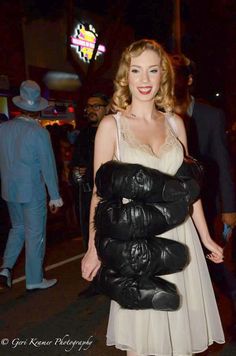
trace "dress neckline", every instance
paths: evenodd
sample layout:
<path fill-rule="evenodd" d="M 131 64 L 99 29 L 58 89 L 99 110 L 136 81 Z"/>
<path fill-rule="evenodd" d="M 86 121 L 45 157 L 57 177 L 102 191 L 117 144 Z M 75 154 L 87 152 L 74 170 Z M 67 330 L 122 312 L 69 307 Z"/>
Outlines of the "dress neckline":
<path fill-rule="evenodd" d="M 151 145 L 143 143 L 140 142 L 135 135 L 131 129 L 128 121 L 129 119 L 122 112 L 118 112 L 117 115 L 121 120 L 120 121 L 120 125 L 121 135 L 124 140 L 132 147 L 138 149 L 139 149 L 156 157 L 156 158 L 160 158 L 163 153 L 169 150 L 170 146 L 172 146 L 173 142 L 173 140 L 177 139 L 173 133 L 166 117 L 167 113 L 164 113 L 165 123 L 166 135 L 164 141 L 159 147 L 158 152 L 155 152 L 151 146 Z"/>

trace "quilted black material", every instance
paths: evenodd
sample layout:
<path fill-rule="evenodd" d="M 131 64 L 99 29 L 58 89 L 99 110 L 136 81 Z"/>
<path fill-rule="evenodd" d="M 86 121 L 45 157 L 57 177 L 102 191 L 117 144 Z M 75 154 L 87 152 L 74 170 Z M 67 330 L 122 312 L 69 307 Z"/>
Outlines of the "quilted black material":
<path fill-rule="evenodd" d="M 157 203 L 144 203 L 135 201 L 131 201 L 124 205 L 120 200 L 116 201 L 101 201 L 98 205 L 95 214 L 95 225 L 101 236 L 111 236 L 115 239 L 124 240 L 136 239 L 151 236 L 157 234 L 161 234 L 181 224 L 185 219 L 189 212 L 189 203 L 187 203 L 186 199 L 182 197 L 177 201 L 166 203 L 167 202 Z"/>
<path fill-rule="evenodd" d="M 180 302 L 180 298 L 175 285 L 155 275 L 151 277 L 145 277 L 139 278 L 122 276 L 116 271 L 105 266 L 104 266 L 99 269 L 98 276 L 99 284 L 102 291 L 112 299 L 118 302 L 123 308 L 134 309 L 148 309 L 152 308 L 156 310 L 171 311 L 178 309 Z"/>
<path fill-rule="evenodd" d="M 181 198 L 185 197 L 187 201 L 195 201 L 199 195 L 199 184 L 201 180 L 201 166 L 196 164 L 197 161 L 190 159 L 184 161 L 177 173 L 174 177 L 154 169 L 137 164 L 124 163 L 117 161 L 108 161 L 99 168 L 96 174 L 95 181 L 98 196 L 99 196 L 106 200 L 111 199 L 124 198 L 152 203 L 177 201 Z"/>
<path fill-rule="evenodd" d="M 122 241 L 111 238 L 103 238 L 97 235 L 96 236 L 96 245 L 98 254 L 104 265 L 108 266 L 115 270 L 119 271 L 121 275 L 130 277 L 133 276 L 138 276 L 163 275 L 175 273 L 182 270 L 188 262 L 188 250 L 187 246 L 179 243 L 179 242 L 165 238 L 157 237 L 151 237 L 148 239 L 143 239 L 127 241 Z"/>
<path fill-rule="evenodd" d="M 150 308 L 169 311 L 178 309 L 180 304 L 180 297 L 175 285 L 159 277 L 159 276 L 178 272 L 184 269 L 189 259 L 187 246 L 176 241 L 156 236 L 181 224 L 189 214 L 192 203 L 199 197 L 201 176 L 200 168 L 195 161 L 189 159 L 184 161 L 177 173 L 174 177 L 141 165 L 110 161 L 101 166 L 96 175 L 96 183 L 98 195 L 102 198 L 95 211 L 96 246 L 102 265 L 96 277 L 96 281 L 101 291 L 112 299 L 116 300 L 122 307 L 132 309 L 145 309 Z"/>

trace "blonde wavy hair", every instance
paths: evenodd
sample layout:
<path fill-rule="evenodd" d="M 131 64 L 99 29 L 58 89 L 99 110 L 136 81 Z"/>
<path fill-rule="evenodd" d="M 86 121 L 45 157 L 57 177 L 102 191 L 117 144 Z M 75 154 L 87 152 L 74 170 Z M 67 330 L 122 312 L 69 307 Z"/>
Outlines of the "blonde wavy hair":
<path fill-rule="evenodd" d="M 122 54 L 118 69 L 115 79 L 114 83 L 115 87 L 115 91 L 113 95 L 111 106 L 113 111 L 125 110 L 131 102 L 131 94 L 129 89 L 128 78 L 129 71 L 131 62 L 131 58 L 136 57 L 140 55 L 146 50 L 151 50 L 155 52 L 160 57 L 161 71 L 161 79 L 159 91 L 156 95 L 155 100 L 156 107 L 167 112 L 173 111 L 173 96 L 174 78 L 174 74 L 171 63 L 167 53 L 164 50 L 160 44 L 153 40 L 146 39 L 142 39 L 131 44 Z"/>

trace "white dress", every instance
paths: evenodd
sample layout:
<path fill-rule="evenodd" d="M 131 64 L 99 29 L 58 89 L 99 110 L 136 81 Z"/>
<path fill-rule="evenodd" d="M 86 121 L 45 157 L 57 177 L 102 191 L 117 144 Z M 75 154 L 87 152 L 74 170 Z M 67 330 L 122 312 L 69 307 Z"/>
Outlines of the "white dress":
<path fill-rule="evenodd" d="M 138 355 L 145 356 L 151 355 L 166 356 L 187 356 L 205 351 L 213 342 L 224 343 L 224 336 L 212 286 L 207 266 L 198 235 L 191 218 L 187 217 L 183 224 L 161 235 L 161 237 L 175 240 L 188 245 L 190 256 L 190 262 L 184 271 L 164 276 L 165 279 L 175 284 L 181 296 L 181 305 L 179 309 L 173 312 L 157 311 L 152 309 L 142 310 L 131 310 L 122 308 L 117 302 L 111 301 L 110 311 L 107 334 L 107 345 L 123 350 L 135 351 Z M 153 168 L 172 175 L 176 173 L 183 160 L 183 147 L 176 137 L 166 114 L 166 139 L 159 151 L 158 156 L 154 154 L 149 146 L 139 144 L 129 129 L 129 121 L 119 112 L 115 117 L 118 129 L 118 147 L 115 159 L 130 163 L 136 163 Z"/>

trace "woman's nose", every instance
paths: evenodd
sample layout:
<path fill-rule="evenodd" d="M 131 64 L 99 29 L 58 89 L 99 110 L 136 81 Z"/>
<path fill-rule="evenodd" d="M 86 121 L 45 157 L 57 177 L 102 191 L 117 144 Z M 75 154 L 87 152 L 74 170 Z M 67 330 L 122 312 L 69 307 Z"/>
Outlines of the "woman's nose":
<path fill-rule="evenodd" d="M 148 82 L 149 80 L 148 72 L 144 71 L 143 70 L 142 77 L 142 81 L 144 82 Z"/>

